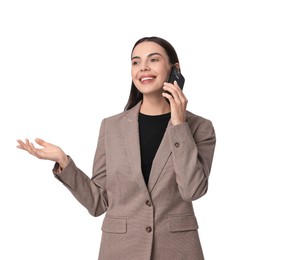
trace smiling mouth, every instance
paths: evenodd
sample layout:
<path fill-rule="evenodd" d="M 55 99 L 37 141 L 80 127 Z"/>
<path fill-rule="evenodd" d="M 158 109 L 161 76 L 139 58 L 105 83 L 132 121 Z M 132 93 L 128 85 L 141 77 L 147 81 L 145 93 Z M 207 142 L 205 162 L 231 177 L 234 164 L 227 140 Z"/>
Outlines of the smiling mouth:
<path fill-rule="evenodd" d="M 150 81 L 154 79 L 153 77 L 144 77 L 140 79 L 141 82 Z"/>

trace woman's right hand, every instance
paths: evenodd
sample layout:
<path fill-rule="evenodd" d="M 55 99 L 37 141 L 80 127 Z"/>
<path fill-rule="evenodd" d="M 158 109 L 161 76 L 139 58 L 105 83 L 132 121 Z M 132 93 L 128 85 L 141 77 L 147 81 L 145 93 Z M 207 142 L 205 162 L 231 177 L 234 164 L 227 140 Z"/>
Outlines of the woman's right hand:
<path fill-rule="evenodd" d="M 35 142 L 39 145 L 43 147 L 41 148 L 36 148 L 32 142 L 31 142 L 27 139 L 26 138 L 24 143 L 22 140 L 17 140 L 18 143 L 17 148 L 24 150 L 25 150 L 32 155 L 40 159 L 44 159 L 53 161 L 58 163 L 62 169 L 66 167 L 69 161 L 68 157 L 67 156 L 60 147 L 57 146 L 50 143 L 48 143 L 41 139 L 37 138 L 36 137 Z"/>

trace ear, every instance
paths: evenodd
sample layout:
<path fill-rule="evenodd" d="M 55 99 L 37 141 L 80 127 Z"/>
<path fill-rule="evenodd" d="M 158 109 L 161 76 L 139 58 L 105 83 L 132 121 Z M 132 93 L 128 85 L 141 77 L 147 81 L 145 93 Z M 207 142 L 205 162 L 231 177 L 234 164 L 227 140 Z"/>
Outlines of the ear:
<path fill-rule="evenodd" d="M 178 70 L 176 71 L 180 71 L 180 64 L 179 63 L 175 63 L 173 66 Z"/>

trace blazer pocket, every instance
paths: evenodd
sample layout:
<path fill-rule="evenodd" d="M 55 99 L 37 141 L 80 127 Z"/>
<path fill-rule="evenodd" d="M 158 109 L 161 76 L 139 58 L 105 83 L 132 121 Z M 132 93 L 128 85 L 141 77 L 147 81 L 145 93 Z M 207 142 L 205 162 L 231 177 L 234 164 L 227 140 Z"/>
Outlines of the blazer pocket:
<path fill-rule="evenodd" d="M 198 225 L 197 220 L 193 212 L 192 214 L 170 215 L 168 216 L 168 220 L 169 228 L 170 232 L 179 232 L 183 231 L 196 230 L 198 229 Z"/>
<path fill-rule="evenodd" d="M 105 216 L 102 226 L 102 228 L 101 228 L 103 232 L 112 233 L 117 233 L 122 234 L 127 232 L 127 219 L 124 217 Z"/>

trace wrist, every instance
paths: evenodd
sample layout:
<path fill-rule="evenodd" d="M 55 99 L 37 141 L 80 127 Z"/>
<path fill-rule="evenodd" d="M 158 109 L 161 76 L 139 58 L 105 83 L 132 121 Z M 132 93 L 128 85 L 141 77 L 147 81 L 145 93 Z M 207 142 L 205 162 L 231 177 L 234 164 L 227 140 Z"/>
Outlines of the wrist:
<path fill-rule="evenodd" d="M 65 168 L 68 164 L 69 163 L 69 159 L 67 155 L 65 154 L 62 158 L 57 161 L 57 164 L 58 162 L 60 169 L 61 167 L 61 170 Z"/>

